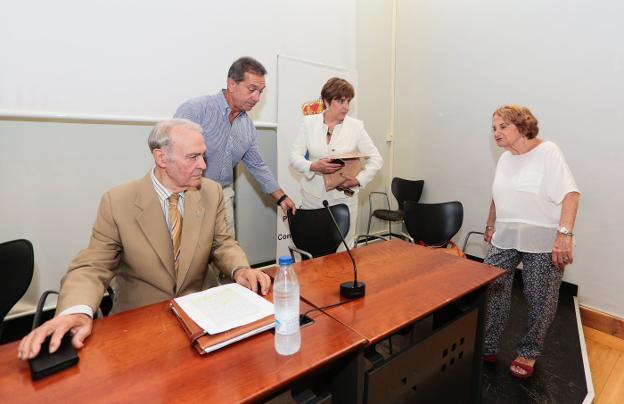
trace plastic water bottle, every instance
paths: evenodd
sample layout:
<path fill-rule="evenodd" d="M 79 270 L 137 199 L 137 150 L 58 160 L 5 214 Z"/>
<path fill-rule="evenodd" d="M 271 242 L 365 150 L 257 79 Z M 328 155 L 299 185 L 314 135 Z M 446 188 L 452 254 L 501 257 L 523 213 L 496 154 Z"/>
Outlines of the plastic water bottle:
<path fill-rule="evenodd" d="M 282 355 L 292 355 L 300 350 L 301 342 L 301 336 L 299 323 L 300 291 L 299 283 L 295 273 L 292 267 L 293 259 L 289 256 L 282 256 L 278 258 L 279 268 L 275 280 L 273 288 L 273 292 L 275 316 L 275 348 L 277 352 Z"/>

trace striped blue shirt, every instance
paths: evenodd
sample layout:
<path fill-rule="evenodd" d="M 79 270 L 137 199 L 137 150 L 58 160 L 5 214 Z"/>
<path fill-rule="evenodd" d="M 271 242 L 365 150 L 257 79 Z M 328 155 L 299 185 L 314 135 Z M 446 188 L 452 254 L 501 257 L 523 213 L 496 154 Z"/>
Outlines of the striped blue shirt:
<path fill-rule="evenodd" d="M 197 97 L 182 104 L 175 113 L 174 117 L 188 119 L 199 124 L 203 130 L 203 135 L 207 149 L 205 154 L 207 165 L 204 176 L 213 180 L 225 187 L 233 184 L 233 168 L 242 160 L 246 167 L 261 187 L 262 191 L 269 194 L 279 190 L 279 185 L 260 155 L 257 143 L 257 134 L 254 124 L 246 112 L 241 112 L 230 125 L 228 118 L 231 109 L 227 103 L 223 90 L 214 95 Z"/>

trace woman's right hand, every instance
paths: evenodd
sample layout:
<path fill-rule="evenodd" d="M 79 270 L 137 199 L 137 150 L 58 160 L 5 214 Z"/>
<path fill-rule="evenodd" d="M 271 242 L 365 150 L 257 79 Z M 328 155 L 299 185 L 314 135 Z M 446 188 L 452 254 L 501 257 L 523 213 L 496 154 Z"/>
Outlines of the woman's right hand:
<path fill-rule="evenodd" d="M 332 163 L 331 162 L 332 159 L 328 158 L 324 158 L 316 161 L 311 164 L 310 169 L 312 171 L 324 174 L 329 174 L 333 173 L 342 168 L 342 164 Z"/>
<path fill-rule="evenodd" d="M 492 243 L 491 242 L 491 240 L 495 230 L 494 226 L 486 226 L 486 228 L 484 232 L 484 237 L 483 235 L 484 241 L 488 244 Z"/>

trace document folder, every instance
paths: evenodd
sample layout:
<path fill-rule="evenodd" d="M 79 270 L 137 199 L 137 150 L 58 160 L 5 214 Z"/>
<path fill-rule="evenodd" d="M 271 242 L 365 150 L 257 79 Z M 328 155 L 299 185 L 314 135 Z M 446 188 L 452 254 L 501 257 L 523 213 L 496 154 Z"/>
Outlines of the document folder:
<path fill-rule="evenodd" d="M 330 158 L 343 160 L 345 165 L 334 173 L 323 175 L 326 192 L 329 191 L 339 186 L 345 179 L 341 174 L 351 177 L 355 177 L 363 168 L 360 158 L 365 158 L 366 156 L 355 153 L 344 154 L 330 157 Z"/>
<path fill-rule="evenodd" d="M 200 354 L 205 354 L 216 350 L 251 336 L 270 329 L 274 328 L 274 316 L 270 315 L 250 323 L 221 332 L 213 334 L 207 332 L 194 321 L 190 317 L 175 300 L 170 300 L 170 306 L 172 311 L 176 316 L 189 338 L 191 343 Z"/>

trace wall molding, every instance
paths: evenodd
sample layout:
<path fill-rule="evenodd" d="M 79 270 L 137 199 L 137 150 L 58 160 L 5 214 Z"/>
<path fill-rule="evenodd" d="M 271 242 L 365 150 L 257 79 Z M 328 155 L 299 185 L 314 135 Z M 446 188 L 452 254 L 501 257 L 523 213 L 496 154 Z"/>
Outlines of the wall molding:
<path fill-rule="evenodd" d="M 614 336 L 619 338 L 624 339 L 624 319 L 600 311 L 593 308 L 581 305 L 579 309 L 583 325 Z"/>
<path fill-rule="evenodd" d="M 0 110 L 0 121 L 16 121 L 39 122 L 73 123 L 96 124 L 129 125 L 146 126 L 152 126 L 156 123 L 168 119 L 172 117 L 141 116 L 110 115 L 100 114 L 59 113 L 37 111 L 29 112 L 10 110 Z M 259 122 L 254 122 L 256 129 L 277 129 L 277 122 Z"/>

